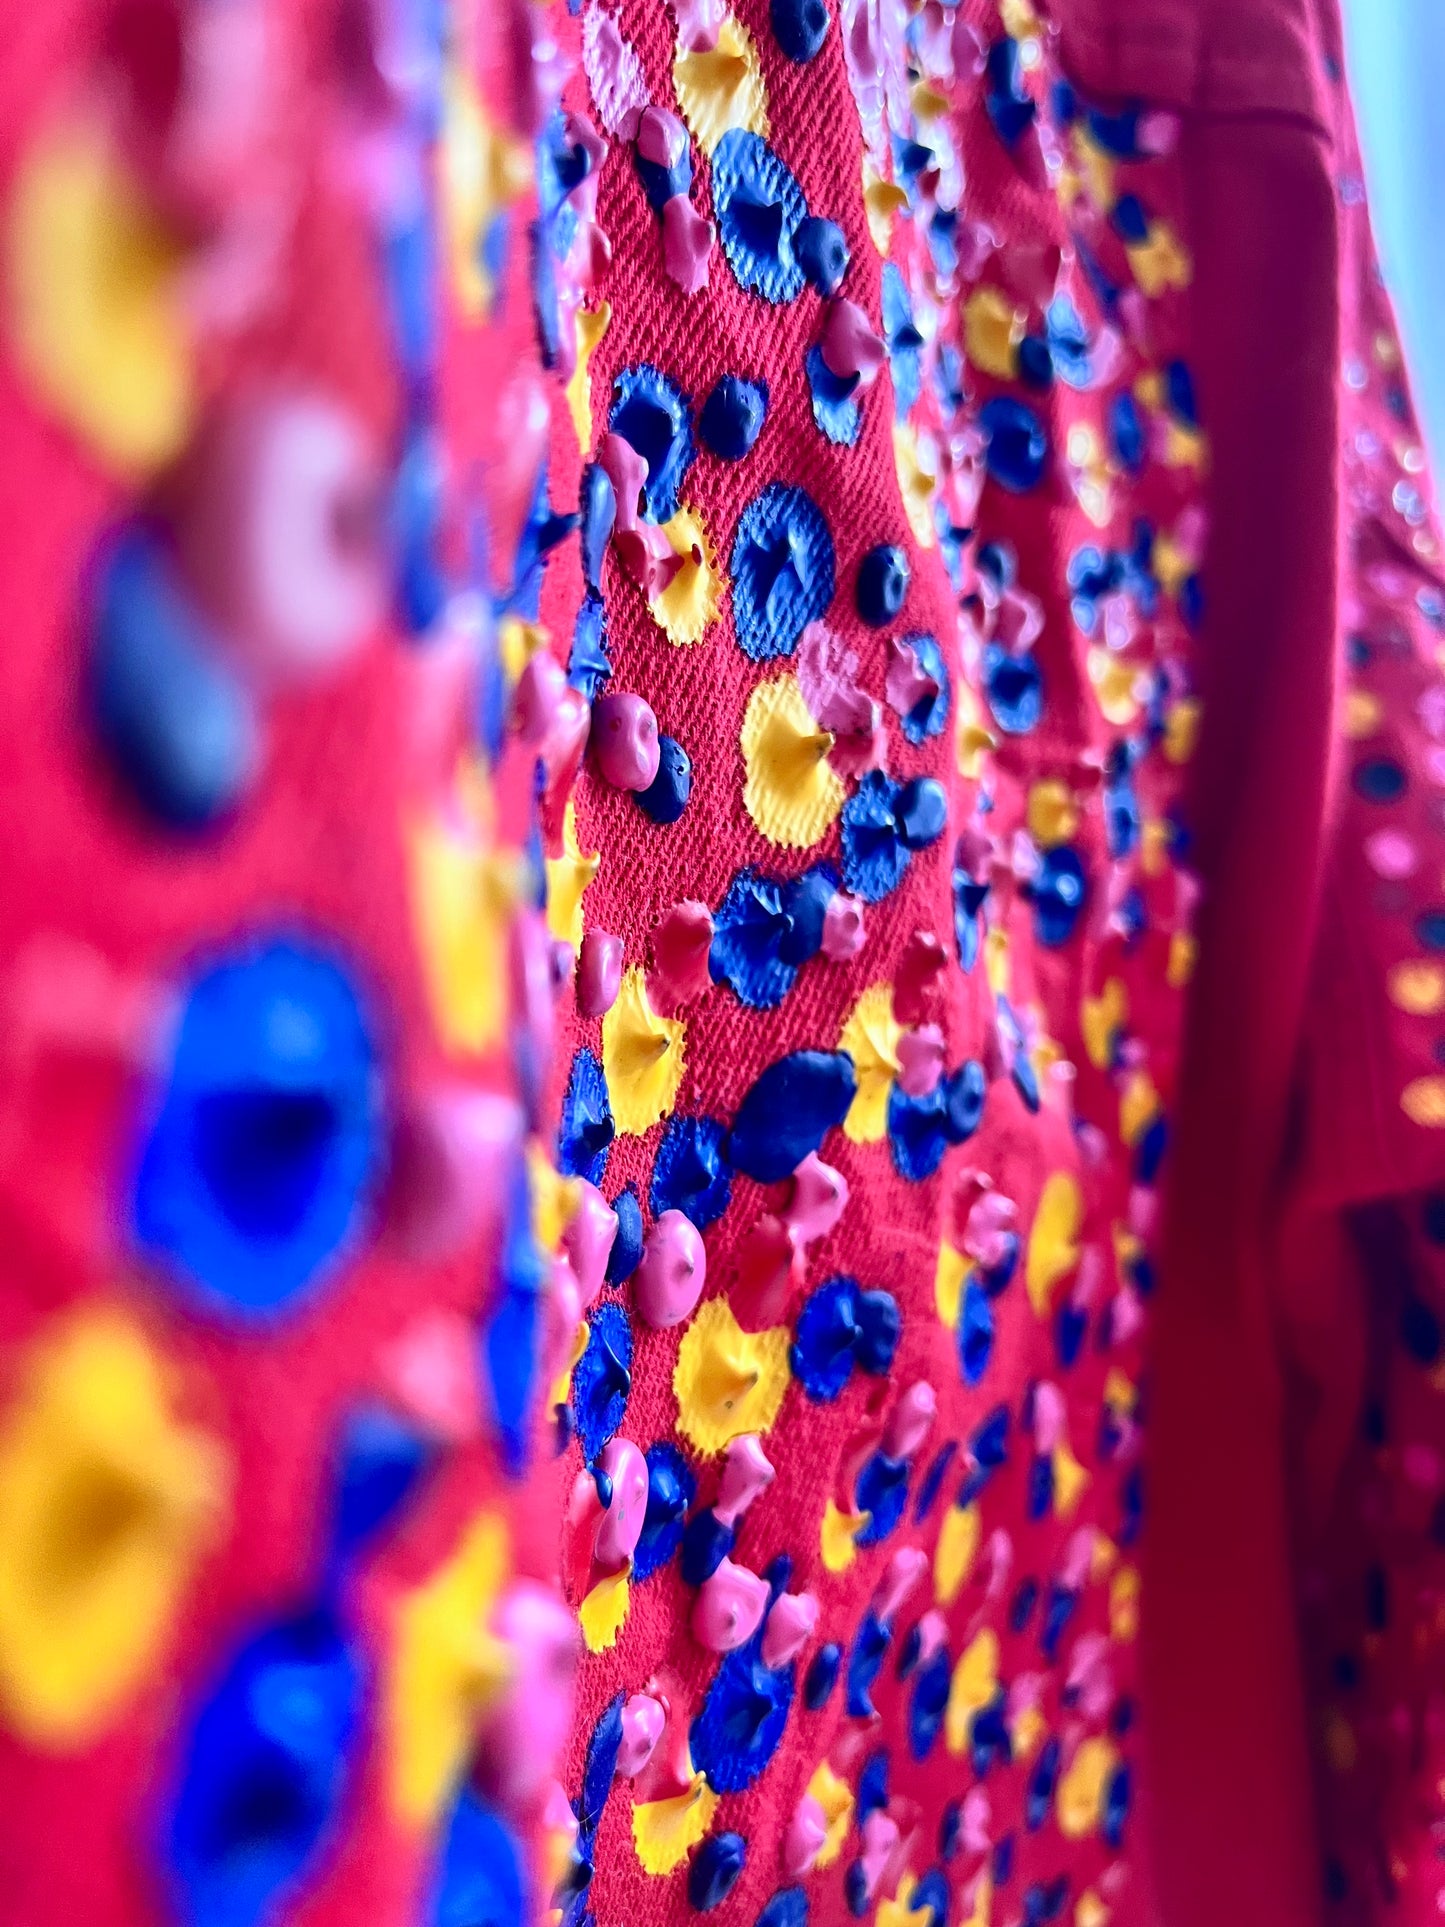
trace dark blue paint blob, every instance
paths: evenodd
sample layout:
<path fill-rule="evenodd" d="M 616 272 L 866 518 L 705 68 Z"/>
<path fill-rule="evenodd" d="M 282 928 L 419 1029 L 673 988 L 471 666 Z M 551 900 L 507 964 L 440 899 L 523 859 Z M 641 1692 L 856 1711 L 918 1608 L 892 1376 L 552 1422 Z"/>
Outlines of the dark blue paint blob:
<path fill-rule="evenodd" d="M 630 1392 L 633 1338 L 627 1314 L 619 1303 L 605 1302 L 595 1307 L 590 1317 L 588 1344 L 573 1373 L 572 1402 L 577 1431 L 585 1460 L 592 1462 L 621 1424 Z"/>
<path fill-rule="evenodd" d="M 739 376 L 726 374 L 717 381 L 704 402 L 698 421 L 699 434 L 705 446 L 720 458 L 730 461 L 739 461 L 750 452 L 762 430 L 768 408 L 768 391 L 766 383 L 749 381 Z"/>
<path fill-rule="evenodd" d="M 730 1199 L 732 1174 L 727 1151 L 727 1133 L 722 1125 L 706 1116 L 674 1116 L 667 1124 L 655 1158 L 649 1201 L 654 1220 L 670 1209 L 679 1210 L 701 1231 L 723 1216 Z"/>
<path fill-rule="evenodd" d="M 856 1094 L 856 1077 L 851 1059 L 843 1052 L 799 1051 L 768 1066 L 745 1094 L 733 1124 L 730 1143 L 732 1164 L 761 1183 L 775 1183 L 790 1175 L 810 1152 L 819 1150 L 830 1131 L 842 1123 Z"/>
<path fill-rule="evenodd" d="M 896 545 L 882 544 L 868 550 L 859 564 L 855 587 L 855 604 L 860 618 L 871 627 L 885 627 L 897 617 L 903 607 L 910 580 L 910 569 L 906 552 Z"/>
<path fill-rule="evenodd" d="M 335 1566 L 342 1566 L 368 1547 L 405 1506 L 436 1458 L 436 1443 L 396 1412 L 376 1402 L 359 1405 L 345 1417 L 335 1451 L 330 1556 Z"/>
<path fill-rule="evenodd" d="M 1043 714 L 1043 689 L 1042 676 L 1036 660 L 1030 652 L 1012 653 L 994 642 L 985 647 L 983 655 L 984 688 L 990 711 L 999 727 L 1006 735 L 1024 735 L 1036 728 Z"/>
<path fill-rule="evenodd" d="M 609 426 L 643 458 L 646 466 L 643 513 L 653 523 L 667 522 L 678 510 L 681 486 L 694 458 L 688 401 L 676 382 L 646 363 L 624 369 L 615 379 Z"/>
<path fill-rule="evenodd" d="M 734 129 L 724 135 L 711 157 L 714 207 L 725 257 L 739 286 L 773 304 L 791 301 L 801 292 L 805 278 L 794 249 L 794 238 L 808 211 L 803 191 L 789 169 L 764 141 L 746 130 Z"/>
<path fill-rule="evenodd" d="M 855 1358 L 860 1369 L 871 1376 L 886 1376 L 892 1364 L 901 1331 L 901 1313 L 896 1300 L 887 1290 L 875 1289 L 860 1293 L 857 1308 L 858 1331 L 855 1343 Z"/>
<path fill-rule="evenodd" d="M 613 1208 L 617 1216 L 618 1226 L 606 1267 L 607 1283 L 621 1285 L 632 1273 L 641 1259 L 644 1239 L 642 1215 L 635 1188 L 629 1184 L 613 1201 Z"/>
<path fill-rule="evenodd" d="M 781 1890 L 772 1896 L 759 1915 L 754 1927 L 808 1927 L 809 1910 L 806 1892 L 802 1887 L 792 1887 Z"/>
<path fill-rule="evenodd" d="M 236 806 L 255 784 L 261 757 L 260 726 L 253 697 L 227 663 L 149 536 L 133 531 L 119 543 L 105 565 L 99 582 L 90 670 L 91 707 L 97 735 L 118 774 L 142 809 L 174 830 L 195 831 L 214 824 Z"/>
<path fill-rule="evenodd" d="M 746 506 L 739 521 L 731 558 L 734 625 L 740 647 L 755 662 L 791 655 L 804 628 L 827 611 L 835 589 L 835 561 L 832 541 L 823 512 L 804 488 L 772 482 Z"/>
<path fill-rule="evenodd" d="M 785 901 L 786 885 L 750 867 L 736 873 L 714 917 L 708 968 L 714 981 L 728 984 L 743 1003 L 753 1009 L 775 1008 L 796 981 L 797 967 L 784 956 L 794 923 Z"/>
<path fill-rule="evenodd" d="M 717 1569 L 722 1560 L 730 1554 L 736 1542 L 736 1528 L 723 1523 L 711 1509 L 701 1509 L 688 1521 L 682 1536 L 681 1572 L 685 1583 L 699 1588 Z"/>
<path fill-rule="evenodd" d="M 894 385 L 896 419 L 903 421 L 917 401 L 921 392 L 923 337 L 915 324 L 906 285 L 897 264 L 888 261 L 882 269 L 881 296 L 883 330 Z M 933 156 L 929 150 L 925 150 L 931 163 Z"/>
<path fill-rule="evenodd" d="M 995 396 L 984 403 L 979 413 L 980 426 L 986 437 L 986 464 L 989 475 L 1010 493 L 1021 494 L 1032 491 L 1041 482 L 1049 452 L 1048 432 L 1037 411 L 1013 397 Z"/>
<path fill-rule="evenodd" d="M 911 744 L 918 745 L 940 734 L 946 726 L 950 703 L 950 681 L 947 667 L 937 640 L 931 634 L 919 633 L 900 637 L 901 644 L 911 648 L 921 670 L 935 685 L 934 692 L 920 697 L 901 719 L 904 735 Z"/>
<path fill-rule="evenodd" d="M 871 1698 L 872 1688 L 883 1663 L 891 1637 L 891 1633 L 870 1610 L 861 1622 L 849 1660 L 846 1681 L 846 1709 L 849 1717 L 867 1719 L 875 1717 L 876 1711 Z"/>
<path fill-rule="evenodd" d="M 818 1648 L 809 1666 L 804 1685 L 804 1704 L 809 1711 L 818 1711 L 824 1706 L 831 1695 L 836 1682 L 841 1662 L 841 1649 L 836 1643 L 828 1642 Z"/>
<path fill-rule="evenodd" d="M 855 1279 L 838 1276 L 810 1294 L 799 1315 L 790 1356 L 791 1369 L 807 1396 L 816 1402 L 828 1402 L 838 1397 L 853 1373 L 859 1329 L 859 1305 L 862 1294 Z"/>
<path fill-rule="evenodd" d="M 1040 942 L 1049 948 L 1060 948 L 1073 934 L 1087 901 L 1088 891 L 1087 871 L 1078 853 L 1068 845 L 1062 845 L 1045 851 L 1030 891 L 1033 903 L 1035 931 Z"/>
<path fill-rule="evenodd" d="M 855 446 L 861 432 L 862 416 L 860 404 L 856 398 L 860 385 L 859 375 L 839 377 L 828 367 L 819 345 L 815 344 L 806 351 L 804 366 L 811 398 L 812 413 L 816 425 L 830 443 L 840 446 Z"/>
<path fill-rule="evenodd" d="M 829 18 L 825 0 L 771 0 L 770 15 L 774 36 L 783 53 L 793 62 L 804 65 L 814 59 L 822 47 L 828 30 Z"/>
<path fill-rule="evenodd" d="M 525 1468 L 530 1447 L 532 1410 L 538 1364 L 539 1302 L 548 1266 L 533 1237 L 531 1194 L 526 1164 L 518 1157 L 512 1175 L 491 1310 L 482 1334 L 482 1352 L 492 1417 L 499 1434 L 507 1467 L 514 1477 Z"/>
<path fill-rule="evenodd" d="M 965 1288 L 957 1332 L 958 1350 L 961 1374 L 966 1384 L 974 1388 L 981 1382 L 991 1357 L 995 1332 L 992 1308 L 988 1295 L 975 1277 L 969 1276 Z"/>
<path fill-rule="evenodd" d="M 594 1053 L 584 1048 L 576 1052 L 564 1096 L 558 1146 L 558 1168 L 562 1175 L 581 1177 L 600 1187 L 615 1129 L 603 1067 Z"/>
<path fill-rule="evenodd" d="M 915 1504 L 914 1518 L 916 1523 L 922 1523 L 927 1519 L 935 1505 L 945 1479 L 956 1455 L 957 1443 L 951 1440 L 943 1445 L 936 1454 L 921 1482 Z"/>
<path fill-rule="evenodd" d="M 524 1927 L 528 1916 L 520 1850 L 516 1840 L 496 1811 L 469 1788 L 462 1794 L 448 1824 L 437 1867 L 435 1892 L 427 1916 L 427 1927 Z"/>
<path fill-rule="evenodd" d="M 689 1869 L 687 1886 L 690 1905 L 698 1912 L 712 1911 L 725 1901 L 740 1877 L 746 1862 L 746 1843 L 742 1836 L 732 1831 L 709 1836 L 700 1846 Z"/>
<path fill-rule="evenodd" d="M 862 1468 L 855 1489 L 855 1509 L 870 1515 L 867 1523 L 858 1534 L 856 1543 L 862 1548 L 878 1544 L 892 1533 L 901 1522 L 907 1508 L 909 1467 L 906 1461 L 898 1460 L 880 1451 L 871 1455 Z"/>
<path fill-rule="evenodd" d="M 690 800 L 693 776 L 691 759 L 684 747 L 674 738 L 663 734 L 659 741 L 659 765 L 657 775 L 647 788 L 633 793 L 634 802 L 653 822 L 661 826 L 670 825 L 680 820 Z"/>
<path fill-rule="evenodd" d="M 647 199 L 654 212 L 661 213 L 668 200 L 688 193 L 693 180 L 693 171 L 690 141 L 683 139 L 677 160 L 669 168 L 648 160 L 634 142 L 633 155 L 635 168 Z"/>
<path fill-rule="evenodd" d="M 951 1664 L 948 1652 L 941 1649 L 918 1672 L 911 1691 L 908 1715 L 908 1735 L 910 1751 L 915 1760 L 922 1761 L 929 1757 L 941 1729 L 949 1695 L 951 1676 Z"/>
<path fill-rule="evenodd" d="M 825 218 L 810 215 L 800 223 L 794 239 L 795 256 L 810 286 L 825 299 L 830 298 L 838 291 L 846 274 L 850 259 L 845 235 L 837 224 Z"/>
<path fill-rule="evenodd" d="M 879 902 L 899 885 L 913 856 L 905 840 L 898 814 L 901 788 L 881 771 L 868 771 L 844 806 L 841 829 L 844 881 L 848 889 L 868 902 Z"/>
<path fill-rule="evenodd" d="M 795 1691 L 795 1667 L 767 1668 L 760 1659 L 762 1629 L 743 1647 L 725 1656 L 691 1729 L 690 1741 L 694 1766 L 705 1775 L 714 1792 L 739 1793 L 754 1784 L 774 1758 L 785 1730 Z"/>
<path fill-rule="evenodd" d="M 568 663 L 568 682 L 591 702 L 595 700 L 612 673 L 612 664 L 609 656 L 604 602 L 599 594 L 587 592 L 579 606 Z"/>
<path fill-rule="evenodd" d="M 610 1792 L 623 1736 L 622 1710 L 625 1697 L 620 1691 L 602 1711 L 588 1739 L 582 1778 L 578 1817 L 584 1831 L 595 1831 Z"/>
<path fill-rule="evenodd" d="M 442 554 L 446 486 L 446 467 L 439 436 L 432 423 L 420 416 L 408 425 L 393 481 L 391 515 L 396 607 L 400 622 L 409 635 L 418 639 L 431 633 L 439 622 L 449 597 L 449 584 Z M 545 475 L 540 482 L 545 502 Z"/>
<path fill-rule="evenodd" d="M 695 1497 L 696 1481 L 680 1451 L 668 1441 L 658 1441 L 645 1454 L 649 1475 L 648 1500 L 643 1530 L 634 1554 L 633 1580 L 645 1580 L 673 1557 L 682 1541 L 685 1516 Z"/>
<path fill-rule="evenodd" d="M 198 1714 L 186 1742 L 180 1784 L 165 1826 L 166 1875 L 178 1917 L 189 1927 L 264 1927 L 289 1907 L 335 1833 L 353 1776 L 364 1699 L 363 1669 L 331 1614 L 321 1609 L 264 1628 L 237 1652 Z"/>
<path fill-rule="evenodd" d="M 583 472 L 580 499 L 580 540 L 584 582 L 588 590 L 600 595 L 602 586 L 602 571 L 608 543 L 612 535 L 616 514 L 616 497 L 610 477 L 599 463 L 590 463 Z"/>
<path fill-rule="evenodd" d="M 950 1141 L 947 1120 L 946 1095 L 942 1083 L 923 1097 L 910 1096 L 896 1081 L 890 1090 L 887 1111 L 887 1130 L 893 1163 L 900 1176 L 910 1182 L 921 1182 L 937 1172 Z"/>
<path fill-rule="evenodd" d="M 213 1312 L 250 1323 L 286 1312 L 340 1263 L 366 1231 L 386 1154 L 382 1080 L 370 1026 L 356 987 L 337 957 L 308 943 L 272 939 L 242 946 L 195 978 L 186 995 L 169 1074 L 141 1153 L 132 1204 L 136 1241 L 175 1288 Z"/>
<path fill-rule="evenodd" d="M 871 1812 L 886 1808 L 889 1798 L 889 1755 L 886 1748 L 879 1748 L 868 1757 L 858 1775 L 856 1802 L 856 1824 L 861 1828 Z"/>
<path fill-rule="evenodd" d="M 1026 91 L 1018 41 L 1004 34 L 990 46 L 986 59 L 985 107 L 996 133 L 1007 147 L 1013 148 L 1032 125 L 1036 116 L 1036 105 Z"/>

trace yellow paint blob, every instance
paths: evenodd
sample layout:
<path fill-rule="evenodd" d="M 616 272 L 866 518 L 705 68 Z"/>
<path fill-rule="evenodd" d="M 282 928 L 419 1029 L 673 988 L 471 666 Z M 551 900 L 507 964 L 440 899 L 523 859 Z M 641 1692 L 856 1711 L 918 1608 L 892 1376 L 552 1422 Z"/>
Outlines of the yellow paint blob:
<path fill-rule="evenodd" d="M 705 1456 L 719 1454 L 732 1439 L 749 1433 L 765 1434 L 775 1422 L 791 1377 L 788 1361 L 790 1335 L 786 1326 L 748 1334 L 740 1328 L 725 1298 L 714 1298 L 701 1305 L 681 1342 L 672 1382 L 679 1406 L 678 1430 Z"/>
<path fill-rule="evenodd" d="M 191 430 L 196 403 L 192 343 L 181 300 L 182 250 L 144 200 L 97 128 L 60 123 L 34 142 L 23 158 L 10 191 L 5 247 L 10 336 L 17 361 L 43 402 L 102 462 L 126 475 L 148 474 L 177 455 Z"/>
<path fill-rule="evenodd" d="M 844 1133 L 854 1144 L 875 1143 L 886 1137 L 888 1102 L 899 1067 L 898 1044 L 903 1032 L 893 1013 L 891 985 L 882 982 L 864 990 L 842 1030 L 837 1048 L 851 1056 L 856 1076 L 856 1093 L 843 1124 Z"/>
<path fill-rule="evenodd" d="M 469 1760 L 477 1724 L 511 1681 L 510 1648 L 489 1629 L 489 1617 L 510 1570 L 506 1524 L 497 1516 L 484 1513 L 474 1520 L 453 1555 L 403 1602 L 397 1613 L 384 1701 L 389 1784 L 396 1811 L 405 1821 L 422 1826 L 436 1821 L 452 1796 Z"/>
<path fill-rule="evenodd" d="M 634 965 L 625 971 L 617 998 L 602 1022 L 603 1066 L 617 1131 L 640 1135 L 672 1110 L 685 1068 L 685 1021 L 657 1015 L 650 1007 L 643 968 Z"/>
<path fill-rule="evenodd" d="M 1053 1295 L 1058 1285 L 1072 1272 L 1079 1260 L 1078 1240 L 1083 1214 L 1082 1194 L 1075 1178 L 1068 1172 L 1053 1172 L 1045 1182 L 1030 1234 L 1026 1264 L 1026 1289 L 1034 1314 L 1041 1319 L 1050 1316 Z"/>
<path fill-rule="evenodd" d="M 655 619 L 675 645 L 686 646 L 699 642 L 719 613 L 719 577 L 715 555 L 701 515 L 694 509 L 683 507 L 662 527 L 674 552 L 682 558 L 682 565 L 664 590 L 648 604 Z"/>
<path fill-rule="evenodd" d="M 679 110 L 700 146 L 709 159 L 726 132 L 745 130 L 766 140 L 769 130 L 767 99 L 756 49 L 746 29 L 732 15 L 724 15 L 715 48 L 704 50 L 678 50 L 674 61 L 673 79 Z"/>
<path fill-rule="evenodd" d="M 147 1336 L 118 1309 L 93 1308 L 47 1333 L 18 1364 L 19 1382 L 0 1424 L 0 1720 L 28 1744 L 48 1752 L 68 1752 L 99 1739 L 144 1686 L 163 1691 L 165 1653 L 196 1569 L 222 1530 L 229 1500 L 230 1468 L 219 1441 L 177 1416 L 172 1376 Z"/>
<path fill-rule="evenodd" d="M 827 760 L 834 737 L 819 728 L 808 709 L 796 677 L 786 674 L 758 684 L 748 699 L 740 738 L 745 767 L 744 804 L 754 825 L 770 842 L 785 848 L 807 849 L 819 842 L 840 813 L 847 791 Z"/>
<path fill-rule="evenodd" d="M 583 854 L 579 844 L 574 803 L 569 799 L 565 807 L 563 831 L 563 853 L 560 857 L 546 859 L 547 889 L 547 921 L 550 934 L 558 941 L 570 944 L 574 950 L 580 948 L 583 935 L 583 895 L 600 868 L 600 853 Z"/>

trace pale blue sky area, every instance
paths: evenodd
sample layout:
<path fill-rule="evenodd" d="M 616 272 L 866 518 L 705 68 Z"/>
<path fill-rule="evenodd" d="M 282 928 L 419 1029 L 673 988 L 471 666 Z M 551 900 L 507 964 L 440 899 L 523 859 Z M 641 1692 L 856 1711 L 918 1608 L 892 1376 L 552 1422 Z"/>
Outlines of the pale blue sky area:
<path fill-rule="evenodd" d="M 1445 0 L 1344 0 L 1353 91 L 1365 157 L 1374 226 L 1385 275 L 1397 308 L 1415 395 L 1438 479 L 1445 476 Z"/>

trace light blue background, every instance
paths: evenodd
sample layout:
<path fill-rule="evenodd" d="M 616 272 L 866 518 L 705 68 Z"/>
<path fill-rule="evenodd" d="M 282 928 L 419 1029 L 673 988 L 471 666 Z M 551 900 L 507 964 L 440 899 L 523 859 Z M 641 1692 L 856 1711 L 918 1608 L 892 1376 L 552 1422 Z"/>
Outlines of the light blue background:
<path fill-rule="evenodd" d="M 1374 227 L 1384 273 L 1398 313 L 1414 393 L 1438 483 L 1445 474 L 1445 0 L 1344 0 L 1351 79 L 1365 160 Z"/>

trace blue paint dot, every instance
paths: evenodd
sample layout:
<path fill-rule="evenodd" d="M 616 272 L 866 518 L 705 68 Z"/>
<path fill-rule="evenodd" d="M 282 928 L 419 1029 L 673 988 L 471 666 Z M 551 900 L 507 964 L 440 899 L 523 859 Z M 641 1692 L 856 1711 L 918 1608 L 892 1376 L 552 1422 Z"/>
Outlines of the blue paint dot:
<path fill-rule="evenodd" d="M 564 1097 L 558 1147 L 558 1168 L 562 1175 L 584 1178 L 600 1187 L 615 1129 L 603 1067 L 593 1052 L 584 1048 L 575 1054 Z"/>
<path fill-rule="evenodd" d="M 681 819 L 690 800 L 693 777 L 692 763 L 687 751 L 676 739 L 663 734 L 659 741 L 659 763 L 657 775 L 647 788 L 633 793 L 634 802 L 653 822 L 661 826 L 671 825 Z"/>
<path fill-rule="evenodd" d="M 450 1818 L 440 1852 L 434 1897 L 427 1917 L 428 1927 L 522 1927 L 528 1918 L 521 1854 L 517 1841 L 498 1813 L 469 1788 L 462 1794 Z"/>
<path fill-rule="evenodd" d="M 641 1259 L 644 1240 L 642 1214 L 635 1187 L 629 1185 L 612 1202 L 619 1224 L 606 1265 L 606 1276 L 608 1284 L 621 1285 L 632 1273 Z"/>
<path fill-rule="evenodd" d="M 810 215 L 800 223 L 794 239 L 794 253 L 808 282 L 823 298 L 831 298 L 841 286 L 849 264 L 849 252 L 843 231 L 837 224 L 825 218 Z"/>
<path fill-rule="evenodd" d="M 774 35 L 783 53 L 795 63 L 804 64 L 813 60 L 821 49 L 827 34 L 829 18 L 825 0 L 771 0 L 770 16 Z"/>
<path fill-rule="evenodd" d="M 1042 676 L 1035 658 L 1027 652 L 1015 654 L 991 642 L 984 650 L 983 665 L 985 692 L 990 710 L 1000 729 L 1007 735 L 1024 735 L 1036 728 L 1043 714 L 1043 691 Z"/>
<path fill-rule="evenodd" d="M 777 1182 L 791 1175 L 810 1152 L 819 1150 L 828 1133 L 843 1122 L 856 1093 L 856 1077 L 851 1059 L 843 1052 L 798 1051 L 768 1066 L 745 1094 L 734 1121 L 730 1146 L 732 1164 L 761 1183 Z"/>
<path fill-rule="evenodd" d="M 980 425 L 986 437 L 986 461 L 988 473 L 1009 492 L 1021 494 L 1032 491 L 1041 481 L 1049 450 L 1047 430 L 1037 413 L 1026 404 L 1012 397 L 994 396 L 984 403 L 979 414 Z"/>
<path fill-rule="evenodd" d="M 92 713 L 99 740 L 128 791 L 146 812 L 173 829 L 192 831 L 211 826 L 235 808 L 255 784 L 261 758 L 260 726 L 252 696 L 224 660 L 217 645 L 171 575 L 157 547 L 142 533 L 130 533 L 116 546 L 100 577 L 90 671 Z"/>
<path fill-rule="evenodd" d="M 904 735 L 911 744 L 918 745 L 940 734 L 946 726 L 950 702 L 950 679 L 940 646 L 932 634 L 909 634 L 900 639 L 904 645 L 911 648 L 920 668 L 936 685 L 935 693 L 923 695 L 901 718 Z"/>
<path fill-rule="evenodd" d="M 682 1541 L 685 1517 L 696 1496 L 696 1479 L 679 1449 L 668 1441 L 660 1441 L 649 1447 L 645 1455 L 649 1477 L 648 1499 L 643 1529 L 634 1556 L 634 1580 L 644 1580 L 671 1560 Z"/>
<path fill-rule="evenodd" d="M 645 462 L 644 515 L 649 522 L 668 522 L 679 508 L 681 487 L 694 458 L 688 401 L 677 383 L 647 363 L 625 369 L 616 377 L 608 427 L 626 441 Z"/>
<path fill-rule="evenodd" d="M 730 1831 L 708 1837 L 699 1848 L 688 1873 L 688 1895 L 691 1906 L 698 1912 L 711 1911 L 724 1902 L 741 1876 L 746 1860 L 746 1843 L 741 1835 Z"/>
<path fill-rule="evenodd" d="M 836 1643 L 828 1642 L 818 1648 L 807 1672 L 804 1688 L 804 1701 L 808 1711 L 818 1711 L 824 1706 L 831 1695 L 838 1676 L 841 1662 L 841 1649 Z"/>
<path fill-rule="evenodd" d="M 755 662 L 791 655 L 805 626 L 824 615 L 835 593 L 835 565 L 833 544 L 823 512 L 803 488 L 772 482 L 746 506 L 739 521 L 731 559 L 734 625 L 740 647 Z"/>
<path fill-rule="evenodd" d="M 855 605 L 862 620 L 871 627 L 884 627 L 894 620 L 902 609 L 910 582 L 910 568 L 906 552 L 896 545 L 882 544 L 868 551 L 860 561 L 855 587 Z"/>
<path fill-rule="evenodd" d="M 711 452 L 728 461 L 739 461 L 752 450 L 764 425 L 768 404 L 768 391 L 765 383 L 748 381 L 736 375 L 724 374 L 707 396 L 699 417 L 699 433 L 704 444 Z"/>
<path fill-rule="evenodd" d="M 806 197 L 792 173 L 767 144 L 749 131 L 734 129 L 725 134 L 712 155 L 712 178 L 714 206 L 725 257 L 739 285 L 774 305 L 794 299 L 804 286 L 804 273 L 794 251 L 794 238 L 807 213 Z"/>
<path fill-rule="evenodd" d="M 701 1231 L 724 1215 L 730 1198 L 732 1173 L 728 1155 L 726 1129 L 707 1116 L 673 1116 L 666 1127 L 655 1158 L 649 1200 L 654 1219 L 673 1209 L 680 1211 Z"/>
<path fill-rule="evenodd" d="M 616 1302 L 606 1302 L 592 1309 L 587 1346 L 573 1373 L 572 1404 L 578 1435 L 586 1461 L 593 1461 L 621 1424 L 630 1392 L 633 1338 L 626 1311 Z"/>
<path fill-rule="evenodd" d="M 367 1228 L 386 1152 L 381 1074 L 367 1018 L 351 979 L 334 956 L 305 943 L 278 940 L 245 946 L 199 976 L 186 994 L 169 1075 L 142 1151 L 132 1204 L 135 1238 L 173 1285 L 213 1311 L 249 1321 L 283 1312 L 345 1257 Z"/>

